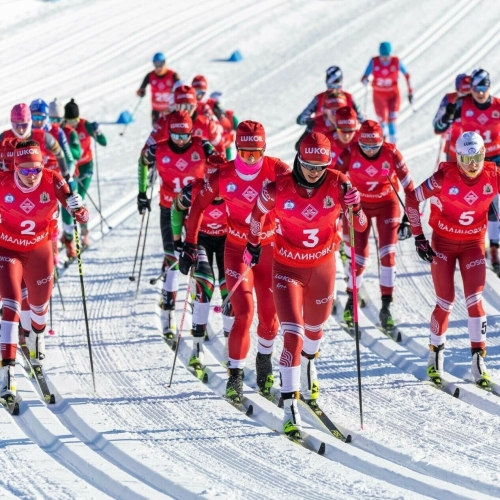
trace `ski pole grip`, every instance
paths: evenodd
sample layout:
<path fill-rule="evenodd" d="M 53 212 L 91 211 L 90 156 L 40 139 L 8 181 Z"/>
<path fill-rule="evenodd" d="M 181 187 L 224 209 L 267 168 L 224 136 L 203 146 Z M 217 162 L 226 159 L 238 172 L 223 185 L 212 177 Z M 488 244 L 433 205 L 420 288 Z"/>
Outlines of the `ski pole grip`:
<path fill-rule="evenodd" d="M 352 188 L 352 184 L 349 182 L 344 182 L 342 185 L 342 187 L 344 195 Z"/>

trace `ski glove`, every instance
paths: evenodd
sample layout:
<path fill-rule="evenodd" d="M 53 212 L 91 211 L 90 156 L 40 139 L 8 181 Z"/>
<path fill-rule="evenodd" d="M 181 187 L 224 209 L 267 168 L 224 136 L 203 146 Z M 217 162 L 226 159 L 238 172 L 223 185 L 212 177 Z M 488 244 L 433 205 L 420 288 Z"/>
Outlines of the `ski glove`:
<path fill-rule="evenodd" d="M 404 240 L 411 237 L 412 235 L 411 227 L 407 216 L 406 213 L 405 213 L 399 226 L 398 231 L 398 240 Z"/>
<path fill-rule="evenodd" d="M 179 254 L 182 253 L 183 249 L 183 241 L 180 239 L 176 240 L 174 240 L 174 251 L 178 252 Z"/>
<path fill-rule="evenodd" d="M 142 216 L 143 212 L 147 209 L 150 213 L 151 209 L 151 201 L 147 196 L 146 192 L 139 192 L 138 196 L 137 197 L 138 211 Z"/>
<path fill-rule="evenodd" d="M 66 198 L 67 209 L 68 208 L 70 212 L 75 212 L 82 208 L 83 206 L 83 201 L 81 195 L 77 193 L 74 193 L 70 195 Z"/>
<path fill-rule="evenodd" d="M 411 106 L 413 103 L 413 95 L 414 94 L 410 93 L 408 95 L 408 100 Z"/>
<path fill-rule="evenodd" d="M 99 128 L 99 123 L 97 122 L 92 122 L 91 125 L 92 129 L 96 135 L 100 135 L 101 133 L 100 129 Z"/>
<path fill-rule="evenodd" d="M 369 77 L 366 75 L 364 75 L 361 80 L 361 83 L 366 86 L 367 84 L 368 86 L 369 81 Z"/>
<path fill-rule="evenodd" d="M 432 263 L 433 259 L 436 255 L 432 249 L 429 242 L 423 234 L 415 237 L 416 250 L 420 258 L 428 262 Z"/>
<path fill-rule="evenodd" d="M 141 88 L 139 89 L 138 89 L 136 93 L 139 97 L 143 98 L 146 94 L 146 89 Z"/>
<path fill-rule="evenodd" d="M 350 188 L 344 195 L 344 200 L 345 204 L 349 207 L 352 206 L 353 208 L 358 205 L 360 204 L 361 200 L 359 192 L 356 187 L 350 187 Z"/>
<path fill-rule="evenodd" d="M 246 249 L 244 251 L 243 257 L 243 261 L 246 266 L 253 266 L 258 264 L 260 257 L 262 249 L 260 244 L 256 245 L 250 244 L 252 243 L 247 243 Z"/>
<path fill-rule="evenodd" d="M 179 257 L 179 269 L 182 274 L 188 275 L 192 266 L 196 266 L 198 257 L 197 245 L 190 243 L 185 242 L 183 245 L 182 252 Z"/>
<path fill-rule="evenodd" d="M 455 113 L 456 107 L 456 103 L 448 103 L 444 114 L 442 118 L 442 122 L 452 124 Z"/>

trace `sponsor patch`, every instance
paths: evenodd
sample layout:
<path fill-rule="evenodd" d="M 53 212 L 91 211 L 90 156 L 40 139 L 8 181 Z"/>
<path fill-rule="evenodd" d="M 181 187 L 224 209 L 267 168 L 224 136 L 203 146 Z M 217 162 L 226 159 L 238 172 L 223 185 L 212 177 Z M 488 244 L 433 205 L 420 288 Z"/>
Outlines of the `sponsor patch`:
<path fill-rule="evenodd" d="M 14 201 L 14 197 L 13 195 L 9 193 L 10 194 L 5 195 L 4 200 L 5 203 L 13 203 Z"/>
<path fill-rule="evenodd" d="M 164 156 L 161 161 L 163 163 L 161 164 L 166 164 L 170 163 L 171 159 L 167 156 Z"/>
<path fill-rule="evenodd" d="M 197 153 L 199 152 L 193 152 L 191 156 L 191 161 L 200 161 L 200 159 L 201 159 L 199 154 Z"/>
<path fill-rule="evenodd" d="M 494 191 L 493 190 L 492 186 L 488 183 L 484 186 L 483 190 L 483 194 L 490 194 Z"/>
<path fill-rule="evenodd" d="M 451 195 L 455 195 L 459 194 L 459 188 L 455 186 L 453 186 L 449 189 L 448 193 Z"/>
<path fill-rule="evenodd" d="M 233 192 L 235 192 L 237 188 L 236 184 L 232 183 L 229 183 L 226 188 L 226 190 L 228 193 Z"/>
<path fill-rule="evenodd" d="M 40 196 L 40 203 L 46 203 L 50 202 L 50 197 L 48 193 L 47 192 L 43 192 Z"/>
<path fill-rule="evenodd" d="M 333 207 L 334 203 L 332 198 L 330 196 L 326 196 L 323 201 L 323 208 L 327 208 L 326 209 Z"/>
<path fill-rule="evenodd" d="M 286 201 L 285 201 L 283 206 L 284 210 L 293 210 L 295 207 L 295 203 L 293 201 L 289 200 L 288 200 Z"/>

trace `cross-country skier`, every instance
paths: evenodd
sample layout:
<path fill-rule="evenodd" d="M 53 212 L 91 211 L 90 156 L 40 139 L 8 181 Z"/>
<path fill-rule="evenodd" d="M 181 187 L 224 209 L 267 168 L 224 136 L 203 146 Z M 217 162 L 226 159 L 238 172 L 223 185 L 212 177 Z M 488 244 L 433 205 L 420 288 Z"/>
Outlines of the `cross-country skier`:
<path fill-rule="evenodd" d="M 446 123 L 453 117 L 456 106 L 457 100 L 469 94 L 471 90 L 471 77 L 465 74 L 460 74 L 456 76 L 455 85 L 455 92 L 448 93 L 443 97 L 433 121 L 434 131 L 435 133 L 444 137 L 443 150 L 446 155 L 446 161 L 456 161 L 456 156 L 455 147 L 456 141 L 462 132 L 460 122 L 453 122 L 450 127 L 443 132 L 442 120 L 446 115 Z"/>
<path fill-rule="evenodd" d="M 0 174 L 0 215 L 2 222 L 0 226 L 0 259 L 5 264 L 0 267 L 0 292 L 3 302 L 3 312 L 1 327 L 2 380 L 0 394 L 3 398 L 12 401 L 16 395 L 16 386 L 14 378 L 16 353 L 18 338 L 18 327 L 22 297 L 21 284 L 23 277 L 27 287 L 31 311 L 31 332 L 27 339 L 31 363 L 35 365 L 42 365 L 45 354 L 44 334 L 50 296 L 52 291 L 54 266 L 50 238 L 51 226 L 58 211 L 58 201 L 65 206 L 81 222 L 87 222 L 89 215 L 78 194 L 70 194 L 70 187 L 57 171 L 44 169 L 42 149 L 36 141 L 20 141 L 15 148 L 15 170 Z"/>
<path fill-rule="evenodd" d="M 260 263 L 248 270 L 242 259 L 246 246 L 252 208 L 262 187 L 291 169 L 278 158 L 265 156 L 266 139 L 264 127 L 258 122 L 247 120 L 238 125 L 236 137 L 237 156 L 235 160 L 225 163 L 218 171 L 211 175 L 193 204 L 186 227 L 187 235 L 179 261 L 182 274 L 188 274 L 191 266 L 196 265 L 198 236 L 204 210 L 220 195 L 227 204 L 229 230 L 224 253 L 225 273 L 228 290 L 232 289 L 245 271 L 245 277 L 232 295 L 231 302 L 236 317 L 228 339 L 229 376 L 226 388 L 226 397 L 237 403 L 241 402 L 243 386 L 242 381 L 243 369 L 250 346 L 250 329 L 254 313 L 253 289 L 257 298 L 257 310 L 259 323 L 257 328 L 258 344 L 258 352 L 256 360 L 257 383 L 261 391 L 268 393 L 274 382 L 271 360 L 274 342 L 278 329 L 278 323 L 271 289 L 272 283 L 272 248 L 271 244 L 274 240 L 275 227 L 274 218 L 268 216 L 263 224 L 261 256 Z"/>
<path fill-rule="evenodd" d="M 310 405 L 317 405 L 319 386 L 314 360 L 319 354 L 323 323 L 328 319 L 333 302 L 335 279 L 335 262 L 334 249 L 339 239 L 336 226 L 341 211 L 348 217 L 348 206 L 353 207 L 355 229 L 362 232 L 367 228 L 367 220 L 360 206 L 360 196 L 356 188 L 347 187 L 349 180 L 343 173 L 326 169 L 332 164 L 329 139 L 320 133 L 313 133 L 302 138 L 292 172 L 264 186 L 253 208 L 247 245 L 243 257 L 246 266 L 258 265 L 261 251 L 261 234 L 266 216 L 272 211 L 276 224 L 276 232 L 273 255 L 272 282 L 274 301 L 284 337 L 284 345 L 280 360 L 281 390 L 284 407 L 283 431 L 288 435 L 300 438 L 301 420 L 297 405 L 299 390 Z"/>
<path fill-rule="evenodd" d="M 79 137 L 82 149 L 82 156 L 76 163 L 75 180 L 76 190 L 84 200 L 89 189 L 94 169 L 94 156 L 92 148 L 92 138 L 101 146 L 106 146 L 107 142 L 105 136 L 101 131 L 97 122 L 92 122 L 80 117 L 79 108 L 73 98 L 65 106 L 64 120 L 62 126 L 67 124 L 75 129 Z M 71 218 L 68 213 L 63 212 L 63 235 L 62 242 L 65 243 L 67 255 L 70 261 L 76 259 L 76 250 L 73 238 L 73 227 Z M 81 223 L 81 237 L 82 247 L 85 248 L 90 245 L 90 237 L 88 227 L 86 223 Z"/>
<path fill-rule="evenodd" d="M 59 125 L 65 134 L 74 160 L 78 160 L 81 158 L 82 152 L 80 140 L 75 129 L 66 123 L 63 123 L 64 115 L 64 108 L 56 98 L 51 102 L 49 104 L 49 118 L 51 123 Z"/>
<path fill-rule="evenodd" d="M 236 131 L 239 121 L 233 110 L 227 109 L 223 106 L 222 99 L 222 92 L 216 91 L 211 93 L 210 97 L 207 101 L 207 103 L 212 109 L 223 129 L 222 136 L 222 140 L 225 150 L 225 155 L 228 160 L 234 159 L 234 152 L 233 148 L 236 135 Z"/>
<path fill-rule="evenodd" d="M 471 75 L 471 93 L 457 100 L 454 105 L 450 105 L 446 112 L 435 125 L 435 129 L 444 132 L 448 130 L 452 124 L 457 123 L 461 130 L 475 131 L 482 136 L 485 147 L 486 161 L 491 161 L 500 167 L 500 99 L 491 95 L 490 90 L 490 75 L 485 69 L 475 69 Z M 499 223 L 497 219 L 498 207 L 498 199 L 495 195 L 493 200 L 494 206 L 490 207 L 488 214 L 488 234 L 490 242 L 490 261 L 494 271 L 500 276 L 500 263 L 499 254 L 500 238 Z"/>
<path fill-rule="evenodd" d="M 168 68 L 165 57 L 163 53 L 156 53 L 153 57 L 154 70 L 148 73 L 143 80 L 140 87 L 136 92 L 139 97 L 143 98 L 146 93 L 146 89 L 149 83 L 151 86 L 152 120 L 153 126 L 159 118 L 161 114 L 170 112 L 170 99 L 174 83 L 180 80 L 179 75 L 174 71 Z"/>
<path fill-rule="evenodd" d="M 171 207 L 175 198 L 185 186 L 197 179 L 204 179 L 207 158 L 216 153 L 210 143 L 198 137 L 193 137 L 193 122 L 187 110 L 173 112 L 169 117 L 169 139 L 151 145 L 143 156 L 143 161 L 139 165 L 139 190 L 137 201 L 140 215 L 146 210 L 151 210 L 151 201 L 147 196 L 148 179 L 149 169 L 156 169 L 160 180 L 160 223 L 164 253 L 164 266 L 167 271 L 163 286 L 161 307 L 162 313 L 163 334 L 166 341 L 172 344 L 175 339 L 176 328 L 175 309 L 176 296 L 178 289 L 178 269 L 171 223 Z M 168 270 L 173 265 L 172 269 Z"/>
<path fill-rule="evenodd" d="M 391 185 L 391 180 L 396 190 L 400 181 L 406 193 L 413 189 L 413 183 L 407 166 L 401 154 L 394 145 L 384 142 L 382 128 L 378 123 L 372 120 L 367 120 L 361 125 L 358 142 L 352 144 L 344 150 L 337 161 L 335 168 L 348 175 L 352 183 L 360 192 L 362 207 L 368 219 L 368 228 L 372 224 L 371 219 L 376 218 L 379 242 L 380 264 L 380 286 L 382 302 L 379 318 L 383 329 L 392 329 L 395 324 L 390 312 L 390 304 L 393 299 L 396 271 L 396 246 L 398 239 L 410 238 L 409 224 L 405 216 L 400 224 L 401 211 L 398 199 Z M 370 230 L 355 234 L 356 264 L 356 284 L 358 289 L 362 283 L 362 278 L 369 256 L 369 240 Z M 350 276 L 347 289 L 348 297 L 344 313 L 344 320 L 351 327 L 353 322 L 352 276 Z"/>
<path fill-rule="evenodd" d="M 373 86 L 373 102 L 377 118 L 381 125 L 383 130 L 384 136 L 388 142 L 395 144 L 397 142 L 396 123 L 400 106 L 400 96 L 398 84 L 398 78 L 400 71 L 404 76 L 407 82 L 408 94 L 408 99 L 411 105 L 413 102 L 413 91 L 410 82 L 410 75 L 401 60 L 395 56 L 391 56 L 392 48 L 390 42 L 381 42 L 379 49 L 379 56 L 373 57 L 370 61 L 365 71 L 361 81 L 365 86 L 369 84 L 369 76 L 373 74 L 372 88 Z"/>
<path fill-rule="evenodd" d="M 443 374 L 444 349 L 449 316 L 454 304 L 455 294 L 454 278 L 457 261 L 461 273 L 468 316 L 468 331 L 471 344 L 472 365 L 471 372 L 476 383 L 484 387 L 488 385 L 489 378 L 483 359 L 486 354 L 486 316 L 482 303 L 482 293 L 486 278 L 485 255 L 485 239 L 487 215 L 490 204 L 500 191 L 500 172 L 495 163 L 485 160 L 486 148 L 482 137 L 476 132 L 464 132 L 456 142 L 457 162 L 442 162 L 438 170 L 413 191 L 407 193 L 406 208 L 415 239 L 417 253 L 424 260 L 432 263 L 431 270 L 436 296 L 436 305 L 430 319 L 430 348 L 427 373 L 432 380 L 440 384 Z M 432 201 L 429 224 L 433 230 L 431 244 L 424 236 L 420 217 L 419 204 L 429 197 Z"/>

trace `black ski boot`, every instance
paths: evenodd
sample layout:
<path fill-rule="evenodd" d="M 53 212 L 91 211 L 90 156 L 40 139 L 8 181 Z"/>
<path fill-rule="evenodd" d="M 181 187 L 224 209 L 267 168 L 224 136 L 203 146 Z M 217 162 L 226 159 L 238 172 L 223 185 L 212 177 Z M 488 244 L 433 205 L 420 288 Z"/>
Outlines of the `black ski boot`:
<path fill-rule="evenodd" d="M 392 301 L 392 295 L 382 295 L 382 307 L 379 314 L 379 318 L 382 328 L 390 332 L 394 329 L 395 324 L 389 309 L 390 305 Z"/>

